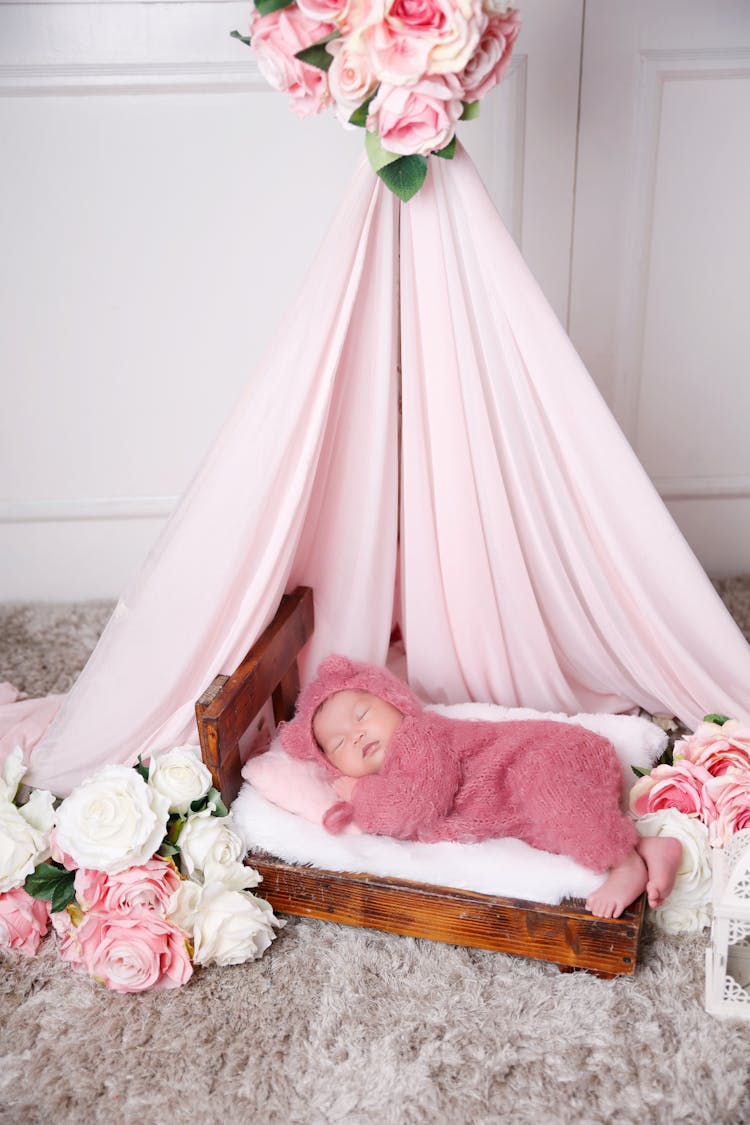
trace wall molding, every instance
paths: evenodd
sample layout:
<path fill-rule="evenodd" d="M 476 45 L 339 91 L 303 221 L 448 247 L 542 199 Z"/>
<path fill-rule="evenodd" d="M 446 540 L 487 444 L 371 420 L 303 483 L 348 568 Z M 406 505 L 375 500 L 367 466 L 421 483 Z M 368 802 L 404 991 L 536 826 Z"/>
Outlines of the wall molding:
<path fill-rule="evenodd" d="M 0 502 L 0 524 L 56 523 L 65 522 L 89 522 L 143 519 L 165 519 L 171 515 L 178 502 L 179 496 L 147 496 L 8 501 Z"/>
<path fill-rule="evenodd" d="M 642 387 L 645 328 L 659 157 L 659 146 L 664 90 L 669 83 L 688 81 L 719 81 L 729 78 L 750 78 L 750 48 L 724 48 L 723 49 L 661 50 L 640 52 L 629 166 L 631 171 L 629 178 L 634 185 L 629 212 L 626 218 L 620 306 L 618 312 L 615 343 L 615 379 L 613 389 L 613 406 L 619 421 L 631 442 L 635 443 Z"/>
<path fill-rule="evenodd" d="M 652 481 L 663 500 L 750 499 L 750 476 L 738 476 L 721 477 L 707 476 L 653 477 Z"/>
<path fill-rule="evenodd" d="M 113 5 L 124 6 L 137 4 L 142 5 L 154 2 L 154 0 L 0 0 L 0 6 L 11 7 L 41 7 L 65 5 L 71 7 Z M 195 6 L 236 5 L 239 0 L 157 0 L 162 4 L 178 4 Z"/>
<path fill-rule="evenodd" d="M 64 64 L 52 63 L 0 66 L 0 96 L 67 96 L 119 94 L 212 93 L 247 93 L 266 92 L 270 89 L 253 61 L 249 60 L 243 63 L 224 61 L 202 61 L 178 63 L 150 63 L 146 62 L 124 63 Z"/>

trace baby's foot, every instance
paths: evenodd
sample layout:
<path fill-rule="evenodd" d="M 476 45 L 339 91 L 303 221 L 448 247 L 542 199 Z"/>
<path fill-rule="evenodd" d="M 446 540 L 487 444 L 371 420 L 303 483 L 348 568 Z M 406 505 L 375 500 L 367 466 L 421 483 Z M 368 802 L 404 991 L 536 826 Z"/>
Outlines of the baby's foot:
<path fill-rule="evenodd" d="M 633 849 L 620 864 L 611 869 L 608 877 L 604 884 L 590 895 L 586 902 L 587 908 L 596 916 L 606 918 L 617 918 L 631 904 L 646 887 L 648 874 L 646 864 Z"/>
<path fill-rule="evenodd" d="M 682 846 L 678 840 L 671 837 L 641 837 L 636 846 L 636 850 L 646 865 L 648 874 L 646 888 L 649 904 L 653 908 L 661 907 L 673 888 L 682 857 Z"/>

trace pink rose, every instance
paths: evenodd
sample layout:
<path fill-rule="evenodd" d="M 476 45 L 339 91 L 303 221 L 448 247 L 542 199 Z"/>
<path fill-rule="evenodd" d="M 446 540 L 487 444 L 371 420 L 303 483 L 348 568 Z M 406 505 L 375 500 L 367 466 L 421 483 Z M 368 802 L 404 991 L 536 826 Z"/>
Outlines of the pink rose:
<path fill-rule="evenodd" d="M 382 147 L 387 151 L 404 155 L 415 154 L 427 155 L 444 147 L 453 137 L 456 123 L 462 111 L 460 91 L 455 78 L 438 76 L 421 82 L 412 87 L 382 85 L 371 104 L 366 129 L 378 132 Z"/>
<path fill-rule="evenodd" d="M 743 724 L 737 720 L 729 720 L 722 725 L 709 722 L 700 724 L 692 735 L 677 742 L 674 749 L 674 759 L 686 760 L 703 766 L 712 776 L 721 776 L 731 769 L 737 768 L 750 770 L 750 726 Z"/>
<path fill-rule="evenodd" d="M 520 31 L 520 15 L 511 8 L 506 15 L 491 17 L 482 36 L 478 47 L 459 76 L 464 93 L 464 101 L 475 101 L 484 97 L 486 93 L 502 80 L 510 64 L 513 45 Z"/>
<path fill-rule="evenodd" d="M 336 105 L 336 115 L 345 124 L 354 110 L 363 103 L 375 89 L 378 82 L 372 70 L 367 54 L 350 48 L 346 39 L 340 39 L 329 44 L 328 51 L 333 57 L 333 61 L 328 71 L 328 77 L 330 92 Z"/>
<path fill-rule="evenodd" d="M 46 935 L 49 927 L 49 903 L 32 898 L 21 886 L 0 894 L 0 948 L 17 950 L 29 957 L 37 952 L 42 937 Z"/>
<path fill-rule="evenodd" d="M 384 8 L 384 0 L 297 0 L 297 6 L 306 17 L 312 21 L 334 24 L 345 36 L 355 28 L 358 33 L 371 22 L 382 19 Z"/>
<path fill-rule="evenodd" d="M 630 793 L 630 808 L 638 817 L 667 808 L 673 808 L 690 816 L 698 817 L 708 824 L 714 817 L 713 803 L 706 789 L 706 785 L 711 779 L 711 775 L 702 767 L 686 761 L 681 761 L 671 765 L 659 765 L 648 774 L 637 780 Z"/>
<path fill-rule="evenodd" d="M 709 829 L 712 846 L 724 847 L 734 833 L 750 827 L 750 773 L 742 772 L 726 773 L 712 781 L 709 786 L 716 810 L 716 818 L 710 825 Z"/>
<path fill-rule="evenodd" d="M 152 911 L 139 910 L 129 914 L 112 914 L 96 909 L 85 914 L 79 924 L 70 925 L 59 952 L 63 959 L 84 970 L 112 990 L 125 993 L 140 992 L 150 988 L 173 988 L 181 986 L 191 977 L 193 969 L 186 944 L 187 935 L 160 915 Z"/>
<path fill-rule="evenodd" d="M 291 110 L 302 118 L 318 113 L 326 107 L 330 97 L 326 71 L 304 63 L 294 57 L 297 52 L 314 44 L 325 38 L 335 30 L 333 24 L 312 21 L 299 10 L 295 3 L 261 17 L 254 8 L 250 24 L 251 42 L 260 71 L 273 88 L 288 93 Z"/>
<path fill-rule="evenodd" d="M 154 857 L 143 864 L 128 868 L 121 872 L 114 874 L 88 869 L 78 869 L 74 883 L 77 902 L 84 911 L 100 908 L 111 913 L 118 911 L 126 912 L 138 909 L 152 909 L 164 915 L 167 911 L 168 903 L 181 881 L 173 865 L 162 859 Z"/>
<path fill-rule="evenodd" d="M 478 44 L 487 20 L 480 0 L 393 0 L 384 19 L 366 30 L 364 36 L 374 69 L 381 81 L 391 85 L 412 84 L 426 75 L 457 73 L 465 67 Z"/>

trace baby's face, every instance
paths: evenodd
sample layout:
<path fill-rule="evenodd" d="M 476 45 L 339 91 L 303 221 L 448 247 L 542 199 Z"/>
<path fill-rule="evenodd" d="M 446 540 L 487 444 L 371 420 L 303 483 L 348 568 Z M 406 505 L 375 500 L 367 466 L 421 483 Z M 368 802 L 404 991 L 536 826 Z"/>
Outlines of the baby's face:
<path fill-rule="evenodd" d="M 389 740 L 401 724 L 404 716 L 397 708 L 379 697 L 367 692 L 342 691 L 333 695 L 319 708 L 314 717 L 312 727 L 315 739 L 330 762 L 345 775 L 356 778 L 379 772 L 387 754 Z"/>

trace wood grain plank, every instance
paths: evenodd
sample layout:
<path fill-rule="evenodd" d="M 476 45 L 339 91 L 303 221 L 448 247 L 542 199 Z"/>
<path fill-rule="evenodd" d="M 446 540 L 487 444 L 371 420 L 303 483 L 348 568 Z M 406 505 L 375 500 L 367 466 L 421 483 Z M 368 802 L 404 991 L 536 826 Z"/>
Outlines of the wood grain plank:
<path fill-rule="evenodd" d="M 312 917 L 399 934 L 529 957 L 552 962 L 569 969 L 582 968 L 606 977 L 634 973 L 645 908 L 644 895 L 618 919 L 593 918 L 580 901 L 568 900 L 557 906 L 353 873 L 335 872 L 289 864 L 260 854 L 251 854 L 245 861 L 259 871 L 264 879 L 257 893 L 264 895 L 277 912 Z"/>

